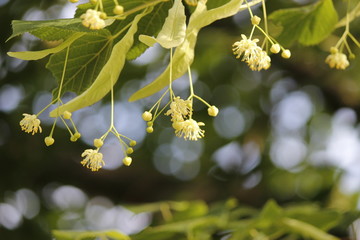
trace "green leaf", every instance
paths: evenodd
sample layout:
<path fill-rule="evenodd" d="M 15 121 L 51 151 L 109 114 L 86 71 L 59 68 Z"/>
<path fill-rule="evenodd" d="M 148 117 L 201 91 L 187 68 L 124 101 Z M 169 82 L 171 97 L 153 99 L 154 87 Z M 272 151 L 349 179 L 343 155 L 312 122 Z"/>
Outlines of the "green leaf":
<path fill-rule="evenodd" d="M 138 205 L 124 205 L 127 209 L 135 213 L 148 212 L 157 212 L 164 208 L 165 205 L 168 209 L 176 211 L 183 211 L 189 208 L 189 205 L 192 203 L 190 202 L 185 201 L 179 202 L 170 201 L 168 202 L 160 202 L 150 203 Z"/>
<path fill-rule="evenodd" d="M 178 221 L 183 220 L 190 219 L 203 216 L 207 214 L 209 210 L 207 205 L 205 202 L 201 201 L 192 201 L 191 203 L 190 201 L 187 207 L 180 210 L 181 211 L 176 211 L 173 215 L 173 221 Z"/>
<path fill-rule="evenodd" d="M 62 94 L 68 91 L 71 91 L 80 94 L 89 88 L 109 58 L 113 45 L 113 39 L 108 30 L 101 30 L 102 34 L 96 35 L 87 34 L 75 41 L 70 47 L 67 66 L 66 67 L 62 89 Z M 64 65 L 66 57 L 67 48 L 59 52 L 52 55 L 46 67 L 50 70 L 60 85 L 64 68 Z M 58 95 L 58 87 L 52 92 L 55 99 Z"/>
<path fill-rule="evenodd" d="M 7 54 L 12 57 L 18 58 L 24 60 L 38 60 L 43 58 L 50 54 L 53 54 L 59 52 L 69 46 L 76 40 L 86 34 L 84 33 L 75 33 L 70 37 L 64 41 L 64 42 L 53 48 L 43 50 L 39 51 L 34 51 L 14 52 L 8 52 Z"/>
<path fill-rule="evenodd" d="M 173 78 L 172 81 L 184 75 L 194 60 L 194 50 L 196 43 L 198 34 L 201 29 L 217 20 L 234 15 L 238 12 L 247 9 L 246 7 L 242 6 L 243 0 L 231 0 L 230 2 L 220 7 L 209 10 L 207 10 L 205 2 L 199 1 L 197 6 L 190 18 L 184 42 L 176 48 L 173 56 L 172 69 L 172 74 Z M 149 96 L 161 90 L 169 84 L 170 69 L 170 65 L 168 65 L 164 72 L 152 82 L 143 88 L 134 93 L 130 98 L 129 101 L 135 101 Z M 261 0 L 255 0 L 251 3 L 255 4 L 261 2 Z"/>
<path fill-rule="evenodd" d="M 289 218 L 283 218 L 282 222 L 290 231 L 294 233 L 299 234 L 304 238 L 311 238 L 317 240 L 340 240 L 336 237 L 331 235 L 312 225 L 301 221 Z"/>
<path fill-rule="evenodd" d="M 105 236 L 117 240 L 130 240 L 130 237 L 119 232 L 115 230 L 101 231 L 69 231 L 53 230 L 52 233 L 56 240 L 73 240 L 92 239 L 96 239 L 97 237 L 104 238 Z"/>
<path fill-rule="evenodd" d="M 138 25 L 140 30 L 135 34 L 134 39 L 134 43 L 132 47 L 129 51 L 127 55 L 127 59 L 130 60 L 136 59 L 138 57 L 149 47 L 141 42 L 140 43 L 139 36 L 142 34 L 153 36 L 157 35 L 161 29 L 167 15 L 167 11 L 172 6 L 171 1 L 166 2 L 162 2 L 156 5 L 153 10 L 151 14 L 149 14 L 142 18 Z"/>
<path fill-rule="evenodd" d="M 160 44 L 164 48 L 170 49 L 179 45 L 184 41 L 186 32 L 186 22 L 185 9 L 183 5 L 181 0 L 175 0 L 173 7 L 169 11 L 168 17 L 166 18 L 163 26 L 156 38 L 151 37 L 146 35 L 139 35 L 139 40 L 151 47 L 153 44 L 151 40 L 152 39 Z"/>
<path fill-rule="evenodd" d="M 94 31 L 87 28 L 82 25 L 80 19 L 57 19 L 59 20 L 37 21 L 24 21 L 16 20 L 12 21 L 13 33 L 8 40 L 16 36 L 23 34 L 27 32 L 41 39 L 50 41 L 66 39 L 72 35 L 77 32 L 83 32 L 97 34 L 101 31 Z"/>
<path fill-rule="evenodd" d="M 312 205 L 301 205 L 299 206 L 295 206 L 288 208 L 286 208 L 284 215 L 287 217 L 299 220 L 308 223 L 317 227 L 323 230 L 328 230 L 339 224 L 342 218 L 342 214 L 336 211 L 328 209 L 320 209 L 316 206 Z"/>
<path fill-rule="evenodd" d="M 51 117 L 56 117 L 60 115 L 65 111 L 72 112 L 85 107 L 93 104 L 101 99 L 111 90 L 118 79 L 126 60 L 126 54 L 129 50 L 133 44 L 135 32 L 138 30 L 137 25 L 141 18 L 147 14 L 152 10 L 150 8 L 149 10 L 137 15 L 134 20 L 130 28 L 127 32 L 125 36 L 112 48 L 111 54 L 106 64 L 102 67 L 100 72 L 90 87 L 80 95 L 76 97 L 67 103 L 53 110 L 50 114 Z M 85 44 L 84 47 L 90 47 Z M 88 58 L 88 56 L 83 56 L 84 58 Z M 71 62 L 69 61 L 69 65 L 71 66 Z M 60 61 L 55 61 L 56 64 Z M 98 66 L 96 63 L 94 66 Z"/>
<path fill-rule="evenodd" d="M 185 233 L 200 226 L 210 226 L 217 225 L 219 221 L 219 218 L 211 216 L 206 216 L 208 217 L 195 218 L 187 220 L 174 222 L 173 223 L 165 224 L 148 229 L 149 232 L 155 232 L 153 233 L 164 232 L 172 232 Z"/>
<path fill-rule="evenodd" d="M 259 228 L 268 228 L 275 224 L 281 219 L 283 215 L 283 211 L 281 207 L 277 205 L 277 203 L 273 200 L 269 200 L 265 205 L 260 213 L 258 220 L 256 224 Z"/>
<path fill-rule="evenodd" d="M 126 235 L 115 230 L 109 230 L 111 231 L 106 231 L 104 232 L 106 236 L 116 240 L 131 240 L 129 239 L 131 238 Z"/>
<path fill-rule="evenodd" d="M 317 3 L 302 7 L 297 8 L 283 9 L 274 12 L 268 17 L 283 28 L 281 34 L 277 38 L 278 41 L 284 45 L 289 45 L 296 41 L 304 45 L 313 45 L 318 43 L 325 39 L 333 30 L 338 20 L 338 16 L 331 0 L 319 0 Z"/>

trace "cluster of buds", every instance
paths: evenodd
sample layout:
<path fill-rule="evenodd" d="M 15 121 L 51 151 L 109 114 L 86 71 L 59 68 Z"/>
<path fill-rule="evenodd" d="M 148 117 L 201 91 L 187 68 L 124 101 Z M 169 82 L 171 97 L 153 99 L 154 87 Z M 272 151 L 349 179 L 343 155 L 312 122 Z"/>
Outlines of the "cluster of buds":
<path fill-rule="evenodd" d="M 338 50 L 339 49 L 335 47 L 331 47 L 330 52 L 330 56 L 329 54 L 325 60 L 325 63 L 329 64 L 330 68 L 340 69 L 342 70 L 346 69 L 349 65 L 349 62 L 346 55 Z"/>

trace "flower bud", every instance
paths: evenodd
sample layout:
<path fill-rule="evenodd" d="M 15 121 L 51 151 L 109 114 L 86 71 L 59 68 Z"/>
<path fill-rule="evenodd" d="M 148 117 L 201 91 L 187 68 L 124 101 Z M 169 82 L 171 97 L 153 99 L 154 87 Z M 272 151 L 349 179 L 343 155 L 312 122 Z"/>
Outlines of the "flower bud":
<path fill-rule="evenodd" d="M 255 15 L 251 18 L 251 23 L 254 25 L 259 25 L 259 24 L 261 20 L 261 18 Z"/>
<path fill-rule="evenodd" d="M 154 131 L 153 127 L 147 127 L 146 130 L 148 133 L 152 133 Z"/>
<path fill-rule="evenodd" d="M 81 137 L 81 134 L 79 132 L 75 132 L 74 135 L 74 137 L 78 138 L 77 139 Z"/>
<path fill-rule="evenodd" d="M 80 0 L 69 0 L 69 2 L 74 3 L 78 2 Z"/>
<path fill-rule="evenodd" d="M 107 18 L 107 14 L 105 12 L 101 12 L 100 16 L 98 16 L 102 19 L 106 19 Z"/>
<path fill-rule="evenodd" d="M 219 111 L 217 107 L 213 105 L 214 106 L 209 107 L 208 110 L 208 115 L 213 117 L 217 116 Z"/>
<path fill-rule="evenodd" d="M 330 49 L 330 53 L 333 54 L 334 54 L 338 53 L 338 49 L 335 47 L 331 47 Z"/>
<path fill-rule="evenodd" d="M 279 44 L 273 44 L 270 49 L 271 52 L 275 54 L 279 53 L 281 49 Z"/>
<path fill-rule="evenodd" d="M 174 123 L 173 121 L 172 127 L 176 130 L 181 130 L 183 126 L 183 122 L 175 121 Z"/>
<path fill-rule="evenodd" d="M 103 141 L 100 139 L 94 139 L 94 141 L 93 142 L 95 147 L 98 148 L 102 147 L 103 145 Z"/>
<path fill-rule="evenodd" d="M 132 154 L 134 152 L 133 148 L 129 147 L 128 149 L 127 147 L 126 153 L 128 154 Z"/>
<path fill-rule="evenodd" d="M 131 140 L 129 144 L 129 145 L 133 147 L 134 146 L 138 143 L 134 140 Z"/>
<path fill-rule="evenodd" d="M 115 8 L 113 9 L 113 13 L 117 15 L 119 15 L 123 14 L 124 10 L 123 6 L 119 5 L 115 6 Z"/>
<path fill-rule="evenodd" d="M 151 121 L 152 119 L 152 115 L 149 111 L 145 111 L 142 115 L 143 120 L 146 121 Z"/>
<path fill-rule="evenodd" d="M 45 138 L 44 141 L 47 147 L 48 146 L 53 145 L 55 141 L 54 138 L 53 138 L 49 136 Z"/>
<path fill-rule="evenodd" d="M 132 162 L 132 158 L 130 157 L 125 157 L 123 160 L 123 164 L 127 166 L 130 166 Z"/>
<path fill-rule="evenodd" d="M 70 137 L 70 141 L 75 142 L 81 137 L 81 134 L 79 132 L 75 132 L 77 133 L 73 133 L 75 134 Z"/>
<path fill-rule="evenodd" d="M 287 59 L 291 57 L 291 53 L 290 50 L 286 49 L 282 52 L 281 56 L 286 59 Z"/>
<path fill-rule="evenodd" d="M 90 0 L 91 4 L 95 5 L 96 3 L 97 5 L 98 0 Z"/>
<path fill-rule="evenodd" d="M 63 114 L 63 118 L 66 119 L 70 119 L 72 115 L 72 113 L 68 111 L 65 111 Z"/>

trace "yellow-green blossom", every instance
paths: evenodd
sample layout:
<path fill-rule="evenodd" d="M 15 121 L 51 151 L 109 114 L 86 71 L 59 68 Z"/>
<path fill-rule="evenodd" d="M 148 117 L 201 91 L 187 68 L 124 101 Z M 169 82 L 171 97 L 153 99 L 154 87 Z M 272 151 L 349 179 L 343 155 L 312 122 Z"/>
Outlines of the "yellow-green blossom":
<path fill-rule="evenodd" d="M 179 121 L 183 121 L 185 117 L 189 115 L 191 113 L 192 109 L 191 104 L 191 100 L 184 100 L 179 97 L 175 97 L 171 103 L 170 105 L 170 109 L 164 114 L 169 116 L 171 116 L 173 122 Z"/>
<path fill-rule="evenodd" d="M 201 126 L 205 126 L 206 125 L 202 122 L 196 122 L 196 121 L 192 119 L 189 119 L 182 122 L 178 122 L 178 125 L 175 131 L 176 136 L 180 137 L 184 137 L 185 140 L 191 140 L 195 141 L 203 137 L 204 137 L 205 130 L 203 130 L 199 127 Z"/>
<path fill-rule="evenodd" d="M 33 135 L 39 131 L 41 134 L 42 130 L 42 129 L 40 125 L 41 121 L 39 120 L 35 114 L 32 115 L 24 113 L 23 115 L 24 117 L 20 122 L 21 129 L 27 133 L 32 133 L 32 135 Z"/>
<path fill-rule="evenodd" d="M 81 156 L 86 158 L 81 161 L 81 163 L 84 167 L 85 166 L 93 171 L 97 171 L 105 165 L 105 163 L 103 160 L 103 154 L 98 152 L 98 149 L 94 150 L 95 149 L 86 149 L 82 154 Z"/>
<path fill-rule="evenodd" d="M 90 29 L 95 30 L 103 29 L 106 25 L 104 20 L 99 16 L 103 13 L 92 9 L 88 9 L 84 15 L 83 13 L 80 17 L 82 20 L 82 24 Z"/>
<path fill-rule="evenodd" d="M 241 58 L 242 55 L 242 57 L 241 61 L 243 61 L 247 63 L 251 70 L 256 71 L 254 70 L 259 71 L 263 69 L 267 70 L 270 66 L 271 59 L 270 58 L 265 51 L 264 51 L 258 46 L 257 45 L 258 39 L 247 39 L 247 37 L 243 34 L 241 35 L 242 39 L 243 40 L 239 41 L 238 41 L 233 44 L 233 52 L 235 56 L 236 54 L 236 58 Z"/>
<path fill-rule="evenodd" d="M 325 63 L 329 64 L 330 67 L 333 68 L 344 70 L 345 69 L 349 66 L 349 62 L 346 55 L 342 53 L 338 52 L 334 52 L 336 53 L 332 53 L 326 58 Z"/>

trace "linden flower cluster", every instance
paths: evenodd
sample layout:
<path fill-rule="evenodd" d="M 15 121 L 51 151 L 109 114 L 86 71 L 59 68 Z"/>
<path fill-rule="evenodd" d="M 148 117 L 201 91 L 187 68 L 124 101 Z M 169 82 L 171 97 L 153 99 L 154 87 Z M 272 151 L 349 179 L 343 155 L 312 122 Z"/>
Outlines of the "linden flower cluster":
<path fill-rule="evenodd" d="M 349 62 L 346 55 L 343 53 L 339 52 L 339 51 L 336 47 L 332 47 L 330 50 L 330 52 L 331 54 L 327 56 L 326 60 L 325 58 L 325 63 L 329 64 L 330 68 L 340 69 L 342 70 L 346 69 L 349 65 Z"/>
<path fill-rule="evenodd" d="M 259 71 L 263 69 L 265 69 L 265 70 L 269 68 L 271 64 L 271 60 L 270 58 L 265 51 L 263 51 L 258 45 L 257 47 L 257 42 L 259 42 L 259 39 L 247 39 L 247 37 L 243 34 L 241 34 L 242 40 L 238 41 L 233 44 L 233 52 L 235 56 L 236 54 L 236 58 L 241 58 L 239 57 L 243 56 L 241 60 L 242 61 L 246 62 L 251 70 L 255 71 Z"/>
<path fill-rule="evenodd" d="M 261 19 L 257 16 L 253 16 L 250 7 L 249 9 L 250 13 L 252 17 L 251 18 L 251 22 L 253 26 L 249 39 L 243 33 L 241 35 L 242 40 L 235 42 L 232 47 L 234 48 L 232 50 L 235 56 L 242 61 L 246 62 L 251 70 L 255 71 L 259 71 L 263 69 L 267 70 L 271 65 L 271 59 L 268 55 L 267 51 L 264 51 L 262 47 L 258 46 L 259 39 L 255 38 L 251 39 L 255 29 L 258 29 L 265 36 L 264 45 L 269 41 L 272 45 L 269 52 L 276 54 L 283 50 L 281 56 L 284 58 L 290 58 L 291 54 L 290 50 L 286 49 L 282 47 L 273 39 L 259 26 Z"/>
<path fill-rule="evenodd" d="M 345 29 L 342 35 L 339 39 L 335 45 L 330 48 L 330 53 L 325 60 L 325 64 L 326 63 L 332 68 L 343 70 L 345 70 L 350 64 L 348 60 L 347 56 L 344 52 L 344 48 L 347 51 L 349 59 L 353 59 L 355 58 L 355 54 L 353 53 L 348 40 L 349 38 L 359 49 L 360 47 L 360 43 L 350 31 L 351 14 L 351 7 L 350 2 L 352 1 L 348 1 L 347 4 L 347 11 L 345 19 L 346 20 L 345 25 Z"/>
<path fill-rule="evenodd" d="M 90 1 L 94 6 L 95 4 L 95 9 L 89 9 L 83 14 L 79 17 L 82 19 L 82 24 L 86 27 L 92 30 L 96 30 L 103 29 L 106 25 L 105 21 L 104 20 L 108 18 L 108 17 L 103 8 L 103 4 L 102 0 L 92 0 Z M 113 13 L 116 15 L 122 15 L 124 12 L 124 8 L 116 1 L 118 0 L 114 0 L 115 7 L 113 9 Z M 75 3 L 79 1 L 77 0 L 68 0 L 72 3 Z"/>
<path fill-rule="evenodd" d="M 184 137 L 185 140 L 191 140 L 195 141 L 205 136 L 204 135 L 205 131 L 199 127 L 206 125 L 202 122 L 198 122 L 192 119 L 191 117 L 193 109 L 192 108 L 192 101 L 188 99 L 189 100 L 184 100 L 179 97 L 175 97 L 171 103 L 170 108 L 165 114 L 166 115 L 171 116 L 172 126 L 175 130 L 176 136 L 180 137 Z"/>
<path fill-rule="evenodd" d="M 94 139 L 94 145 L 97 149 L 86 149 L 80 156 L 85 158 L 79 163 L 88 168 L 92 171 L 97 171 L 102 168 L 105 164 L 105 162 L 103 159 L 103 154 L 99 152 L 100 148 L 104 145 L 104 141 L 108 133 L 111 132 L 116 129 L 112 128 L 114 129 L 111 129 L 100 138 L 98 139 Z M 124 145 L 126 149 L 123 160 L 123 164 L 127 166 L 130 166 L 132 162 L 132 158 L 127 155 L 130 154 L 134 151 L 132 147 L 136 145 L 136 141 L 129 139 L 130 141 L 128 146 L 121 138 L 122 137 L 126 137 L 118 133 L 117 133 L 116 137 L 118 137 L 123 148 L 124 150 Z"/>
<path fill-rule="evenodd" d="M 355 58 L 355 54 L 353 53 L 347 40 L 348 37 L 354 42 L 356 46 L 360 48 L 360 44 L 352 34 L 350 33 L 348 23 L 345 31 L 339 40 L 336 45 L 330 48 L 330 53 L 325 60 L 325 64 L 326 63 L 331 67 L 329 68 L 333 68 L 341 70 L 345 70 L 350 64 L 349 62 L 346 54 L 344 54 L 344 48 L 346 49 L 349 55 L 350 60 L 351 59 Z"/>
<path fill-rule="evenodd" d="M 102 13 L 102 12 L 91 9 L 88 9 L 84 15 L 83 13 L 80 17 L 82 20 L 82 24 L 90 29 L 95 30 L 103 29 L 106 25 L 104 20 L 100 17 Z"/>
<path fill-rule="evenodd" d="M 41 123 L 40 119 L 38 119 L 38 116 L 49 107 L 52 103 L 51 103 L 43 109 L 37 114 L 30 114 L 24 113 L 23 116 L 24 116 L 20 123 L 21 130 L 27 133 L 31 133 L 33 135 L 39 132 L 40 134 L 42 131 L 42 129 L 40 125 Z M 64 112 L 64 113 L 60 118 L 70 133 L 71 137 L 70 136 L 70 140 L 74 142 L 78 140 L 81 136 L 81 135 L 77 130 L 75 125 L 71 118 L 71 113 L 67 111 Z M 49 136 L 45 137 L 44 141 L 47 147 L 48 146 L 53 145 L 55 141 L 53 137 L 54 128 L 55 128 L 57 120 L 57 117 L 54 122 L 50 133 Z M 74 134 L 68 125 L 65 121 L 65 119 L 71 120 L 70 121 L 72 125 L 75 130 Z"/>
<path fill-rule="evenodd" d="M 217 116 L 219 111 L 217 107 L 211 106 L 205 101 L 196 95 L 192 94 L 187 100 L 181 99 L 178 95 L 177 97 L 173 96 L 171 101 L 160 111 L 160 113 L 164 110 L 166 106 L 170 105 L 170 109 L 164 114 L 171 117 L 172 126 L 175 131 L 175 135 L 178 137 L 182 137 L 186 140 L 190 140 L 195 141 L 204 137 L 205 130 L 199 128 L 206 125 L 202 122 L 198 122 L 192 118 L 193 110 L 193 97 L 197 98 L 203 102 L 208 106 L 208 114 L 213 117 Z M 160 114 L 156 114 L 154 119 L 151 112 L 154 107 L 157 106 L 156 108 L 157 110 L 161 101 L 158 101 L 153 107 L 150 111 L 145 111 L 142 115 L 143 119 L 148 122 L 147 132 L 152 134 L 153 130 L 153 123 L 156 117 Z"/>

